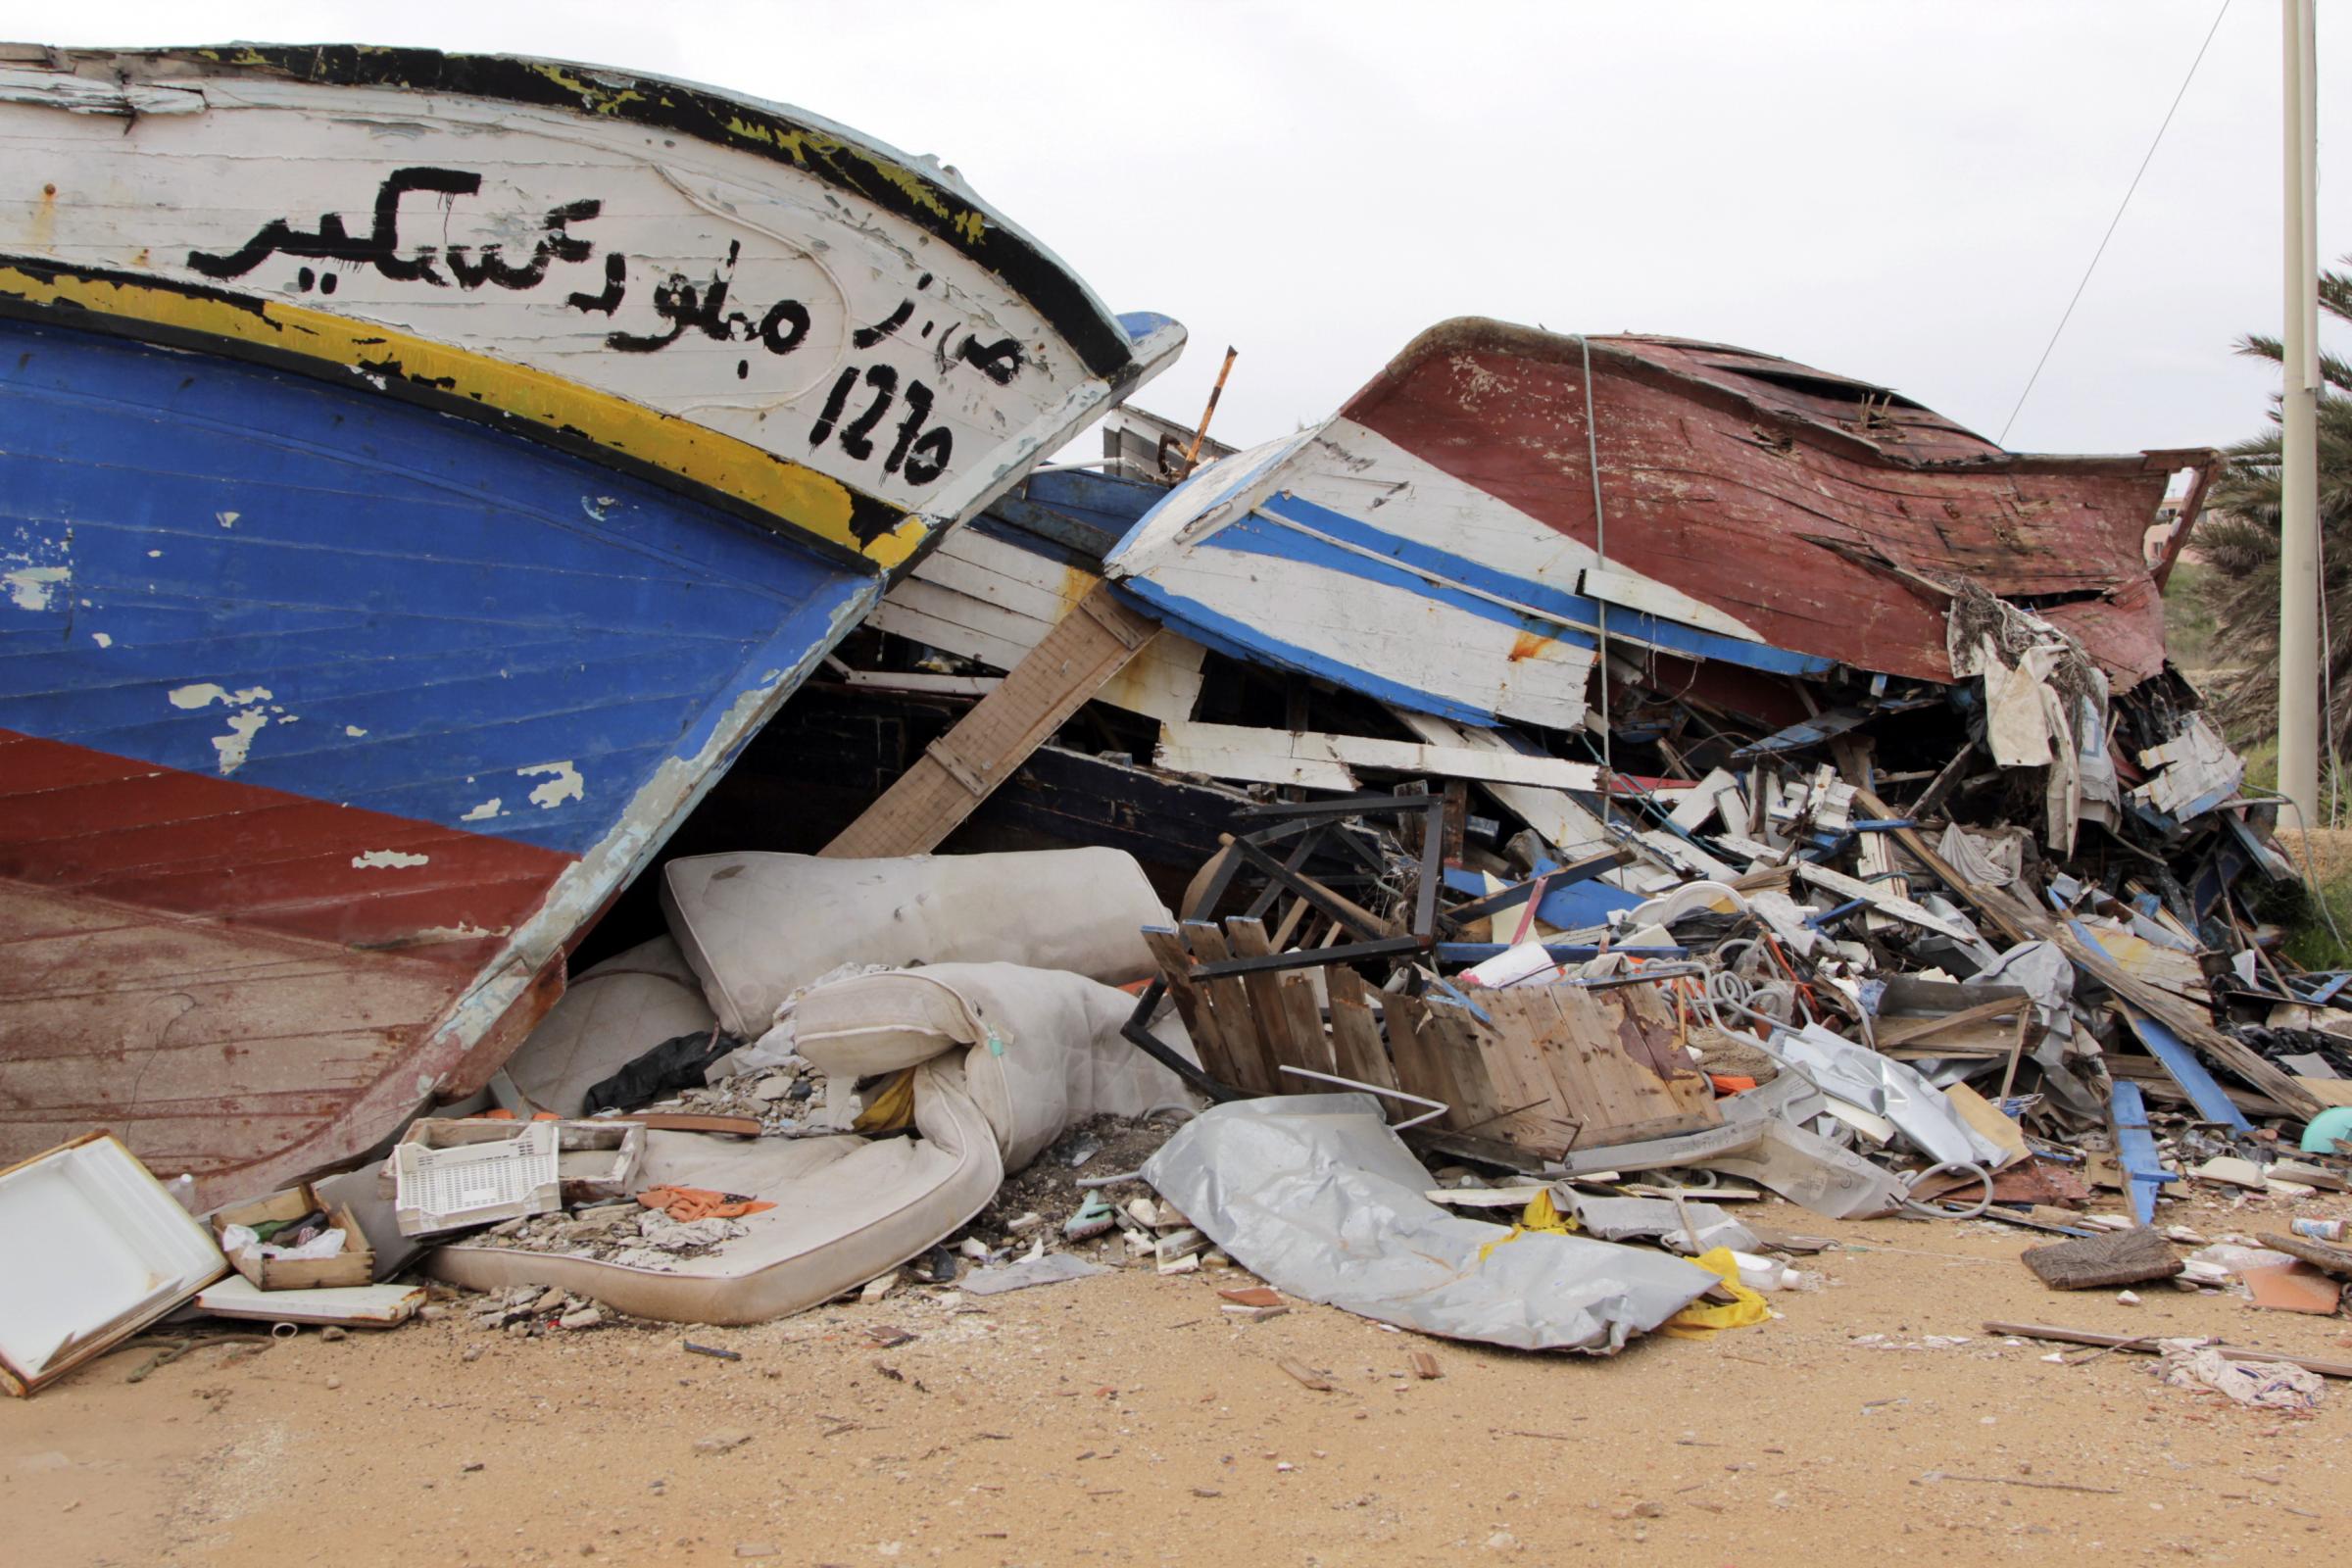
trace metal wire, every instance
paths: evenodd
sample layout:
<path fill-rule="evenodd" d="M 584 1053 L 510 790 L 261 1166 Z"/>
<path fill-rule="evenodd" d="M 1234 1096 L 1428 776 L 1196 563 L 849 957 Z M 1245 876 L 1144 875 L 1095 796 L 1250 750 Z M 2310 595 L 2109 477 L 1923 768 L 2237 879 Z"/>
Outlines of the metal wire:
<path fill-rule="evenodd" d="M 2000 433 L 1999 444 L 2006 446 L 2007 437 L 2073 314 L 2156 152 L 2230 5 L 2230 0 L 2224 0 L 2213 23 L 2092 257 Z"/>

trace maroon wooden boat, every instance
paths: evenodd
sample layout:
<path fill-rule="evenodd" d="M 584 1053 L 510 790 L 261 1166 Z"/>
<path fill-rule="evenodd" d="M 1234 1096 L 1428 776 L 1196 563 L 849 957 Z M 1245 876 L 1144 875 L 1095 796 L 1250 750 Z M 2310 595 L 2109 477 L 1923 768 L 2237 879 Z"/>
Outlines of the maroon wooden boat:
<path fill-rule="evenodd" d="M 1321 426 L 1217 463 L 1170 495 L 1109 557 L 1114 575 L 1192 635 L 1453 718 L 1571 725 L 1579 717 L 1603 607 L 1613 647 L 1654 660 L 1667 686 L 1679 662 L 1698 663 L 1709 682 L 1851 669 L 1949 682 L 1946 629 L 1953 589 L 1966 580 L 2076 635 L 2122 693 L 2162 669 L 2162 584 L 2172 557 L 2148 562 L 2145 542 L 2172 488 L 2192 519 L 2219 455 L 2204 449 L 2088 457 L 2013 454 L 1892 390 L 1739 348 L 1656 335 L 1578 338 L 1468 318 L 1427 330 Z"/>

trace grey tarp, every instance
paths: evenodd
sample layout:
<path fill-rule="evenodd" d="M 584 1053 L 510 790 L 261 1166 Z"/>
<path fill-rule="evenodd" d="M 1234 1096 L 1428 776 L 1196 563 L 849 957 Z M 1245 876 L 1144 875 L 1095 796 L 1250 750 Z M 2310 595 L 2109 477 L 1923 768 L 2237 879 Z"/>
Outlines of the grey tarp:
<path fill-rule="evenodd" d="M 1377 1101 L 1360 1093 L 1257 1099 L 1219 1104 L 1192 1121 L 1143 1167 L 1142 1176 L 1235 1259 L 1283 1292 L 1420 1332 L 1527 1348 L 1614 1352 L 1633 1336 L 1655 1328 L 1716 1282 L 1707 1271 L 1662 1253 L 1571 1236 L 1532 1232 L 1479 1254 L 1509 1234 L 1507 1227 L 1454 1216 L 1422 1197 L 1435 1181 L 1384 1123 Z"/>

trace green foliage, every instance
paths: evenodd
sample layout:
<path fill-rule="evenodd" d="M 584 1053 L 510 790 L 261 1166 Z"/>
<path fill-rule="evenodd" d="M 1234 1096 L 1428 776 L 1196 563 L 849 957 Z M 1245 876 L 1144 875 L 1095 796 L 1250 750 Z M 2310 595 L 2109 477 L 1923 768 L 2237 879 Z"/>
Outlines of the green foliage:
<path fill-rule="evenodd" d="M 2233 667 L 2215 692 L 2217 710 L 2233 736 L 2259 740 L 2276 732 L 2278 650 L 2280 437 L 2275 430 L 2228 450 L 2228 466 L 2214 487 L 2193 538 L 2210 569 L 2196 591 L 2213 615 L 2217 641 Z M 2323 354 L 2324 388 L 2318 411 L 2319 514 L 2322 538 L 2325 618 L 2322 678 L 2343 694 L 2329 714 L 2328 741 L 2340 756 L 2352 741 L 2352 362 Z M 2320 280 L 2320 303 L 2327 315 L 2352 322 L 2352 272 L 2329 271 Z M 2276 362 L 2283 357 L 2278 340 L 2253 334 L 2238 343 L 2238 352 Z"/>
<path fill-rule="evenodd" d="M 2291 884 L 2279 890 L 2283 896 L 2264 911 L 2267 917 L 2278 920 L 2287 933 L 2279 951 L 2304 970 L 2328 970 L 2352 968 L 2352 949 L 2338 933 L 2352 935 L 2352 872 L 2311 885 Z"/>
<path fill-rule="evenodd" d="M 2217 660 L 2225 657 L 2215 648 L 2215 635 L 2218 625 L 2204 587 L 2213 575 L 2212 568 L 2194 562 L 2178 561 L 2167 583 L 2164 598 L 2168 655 L 2177 666 L 2193 674 L 2209 670 Z"/>

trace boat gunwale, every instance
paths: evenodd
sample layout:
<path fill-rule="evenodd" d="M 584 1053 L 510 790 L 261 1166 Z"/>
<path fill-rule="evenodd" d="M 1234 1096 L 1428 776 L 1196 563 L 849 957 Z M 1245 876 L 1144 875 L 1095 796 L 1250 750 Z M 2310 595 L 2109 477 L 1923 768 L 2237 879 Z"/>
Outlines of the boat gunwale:
<path fill-rule="evenodd" d="M 1423 330 L 1340 405 L 1340 416 L 1348 417 L 1368 401 L 1401 389 L 1406 378 L 1428 360 L 1447 353 L 1488 352 L 1540 363 L 1580 364 L 1588 344 L 1598 375 L 1614 372 L 1657 386 L 1701 405 L 1790 431 L 1807 440 L 1885 466 L 1926 473 L 1992 471 L 2070 476 L 2136 475 L 2218 465 L 2223 454 L 2212 448 L 2150 449 L 2134 454 L 2036 454 L 2005 450 L 1937 414 L 1951 432 L 1985 443 L 1983 455 L 1954 458 L 1919 458 L 1711 377 L 1669 365 L 1641 351 L 1651 341 L 1680 349 L 1734 352 L 1789 371 L 1914 400 L 1878 385 L 1733 345 L 1632 334 L 1580 336 L 1488 318 L 1453 317 Z"/>
<path fill-rule="evenodd" d="M 536 57 L 356 44 L 235 44 L 112 48 L 0 43 L 0 62 L 28 65 L 23 54 L 37 52 L 59 73 L 116 84 L 136 74 L 130 63 L 192 71 L 197 76 L 272 78 L 319 86 L 435 92 L 628 122 L 780 163 L 857 196 L 941 239 L 1025 300 L 1069 346 L 1094 377 L 1109 379 L 1136 363 L 1138 341 L 1061 258 L 972 191 L 926 171 L 922 160 L 816 114 L 715 86 L 622 68 Z M 176 80 L 168 73 L 152 78 L 166 85 Z"/>

